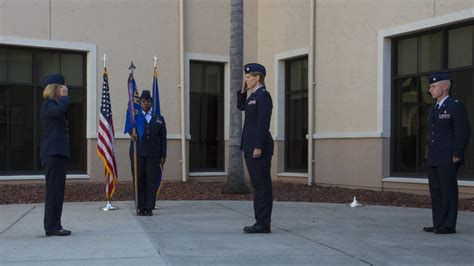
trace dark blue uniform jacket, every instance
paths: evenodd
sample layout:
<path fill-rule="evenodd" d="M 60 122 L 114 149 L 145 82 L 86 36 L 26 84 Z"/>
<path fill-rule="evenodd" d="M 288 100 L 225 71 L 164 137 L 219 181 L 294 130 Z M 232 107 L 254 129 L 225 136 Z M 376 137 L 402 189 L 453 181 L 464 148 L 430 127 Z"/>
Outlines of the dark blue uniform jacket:
<path fill-rule="evenodd" d="M 448 97 L 443 103 L 441 108 L 437 109 L 434 107 L 430 110 L 429 121 L 429 137 L 427 162 L 428 166 L 446 166 L 453 165 L 452 158 L 454 156 L 464 159 L 464 152 L 470 136 L 471 131 L 467 113 L 463 105 L 459 102 L 451 97 Z M 463 162 L 458 163 L 462 164 Z"/>
<path fill-rule="evenodd" d="M 247 98 L 247 93 L 241 93 L 241 91 L 237 91 L 238 101 L 237 106 L 240 111 L 245 111 L 245 120 L 242 134 L 241 149 L 245 152 L 253 152 L 254 148 L 262 149 L 262 153 L 269 154 L 273 154 L 273 139 L 269 130 L 272 111 L 272 100 L 270 95 L 264 86 L 253 93 Z"/>
<path fill-rule="evenodd" d="M 58 155 L 69 158 L 70 154 L 69 148 L 68 131 L 67 108 L 70 100 L 70 96 L 61 96 L 58 100 L 48 99 L 43 102 L 40 115 L 43 131 L 43 136 L 41 144 L 40 155 L 42 162 L 45 157 Z"/>
<path fill-rule="evenodd" d="M 147 123 L 145 118 L 144 134 L 137 144 L 137 156 L 166 158 L 167 146 L 167 134 L 165 121 L 163 117 L 154 113 L 149 123 Z"/>

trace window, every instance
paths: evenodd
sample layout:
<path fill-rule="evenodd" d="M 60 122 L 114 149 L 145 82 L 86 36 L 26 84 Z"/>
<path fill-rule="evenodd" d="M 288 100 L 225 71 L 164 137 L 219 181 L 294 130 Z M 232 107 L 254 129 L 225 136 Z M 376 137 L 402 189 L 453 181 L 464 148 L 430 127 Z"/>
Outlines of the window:
<path fill-rule="evenodd" d="M 308 154 L 308 149 L 306 136 L 308 132 L 308 61 L 307 56 L 286 61 L 285 72 L 285 133 L 285 172 L 307 172 Z"/>
<path fill-rule="evenodd" d="M 85 173 L 86 167 L 86 140 L 85 136 L 86 120 L 85 100 L 86 95 L 85 68 L 86 57 L 84 53 L 79 53 L 53 50 L 7 46 L 0 46 L 0 175 L 43 174 L 39 156 L 42 133 L 40 117 L 40 110 L 43 100 L 41 82 L 46 76 L 52 73 L 60 73 L 64 75 L 71 99 L 68 110 L 70 146 L 71 157 L 68 163 L 69 173 Z"/>
<path fill-rule="evenodd" d="M 224 171 L 224 65 L 219 63 L 204 62 L 198 61 L 191 61 L 190 66 L 190 127 L 191 137 L 189 149 L 190 160 L 189 165 L 191 172 L 201 172 Z"/>
<path fill-rule="evenodd" d="M 404 176 L 426 176 L 426 167 L 428 123 L 428 113 L 435 101 L 428 93 L 429 85 L 427 78 L 432 73 L 441 71 L 448 72 L 453 80 L 450 94 L 464 104 L 470 117 L 471 128 L 474 128 L 474 55 L 473 51 L 474 29 L 474 21 L 408 36 L 398 38 L 393 40 L 392 106 L 391 175 Z M 474 143 L 471 138 L 465 153 L 465 166 L 460 168 L 459 177 L 466 179 L 474 179 Z"/>

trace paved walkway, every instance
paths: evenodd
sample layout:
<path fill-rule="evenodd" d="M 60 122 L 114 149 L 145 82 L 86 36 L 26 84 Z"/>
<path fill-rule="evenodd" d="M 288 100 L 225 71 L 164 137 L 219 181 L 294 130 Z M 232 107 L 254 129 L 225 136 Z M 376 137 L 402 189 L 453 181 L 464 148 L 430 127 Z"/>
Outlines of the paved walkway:
<path fill-rule="evenodd" d="M 421 227 L 429 224 L 431 218 L 429 209 L 368 206 L 353 209 L 341 204 L 300 203 L 275 202 L 272 227 L 272 234 L 248 235 L 242 232 L 242 227 L 253 223 L 253 213 L 251 201 L 167 201 L 157 203 L 160 208 L 153 217 L 138 217 L 133 215 L 133 202 L 113 202 L 121 210 L 106 212 L 99 211 L 100 203 L 65 203 L 62 224 L 74 233 L 68 237 L 45 237 L 42 227 L 43 204 L 0 205 L 0 265 L 217 265 L 326 265 L 330 264 L 365 265 L 436 264 L 440 265 L 455 264 L 474 265 L 474 212 L 463 212 L 459 214 L 458 235 L 438 235 L 422 232 Z"/>

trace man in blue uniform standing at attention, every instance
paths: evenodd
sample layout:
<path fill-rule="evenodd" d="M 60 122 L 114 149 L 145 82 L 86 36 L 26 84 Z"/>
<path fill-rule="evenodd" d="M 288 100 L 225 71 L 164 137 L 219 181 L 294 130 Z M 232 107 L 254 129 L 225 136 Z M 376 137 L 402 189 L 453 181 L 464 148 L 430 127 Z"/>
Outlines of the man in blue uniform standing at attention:
<path fill-rule="evenodd" d="M 245 120 L 242 134 L 241 149 L 244 153 L 244 156 L 253 188 L 253 195 L 254 211 L 256 222 L 254 225 L 244 227 L 244 233 L 270 233 L 271 229 L 270 225 L 271 221 L 272 207 L 273 200 L 272 193 L 272 181 L 270 173 L 273 150 L 273 139 L 269 130 L 272 111 L 272 99 L 265 86 L 265 80 L 266 71 L 264 66 L 256 63 L 244 65 L 245 79 L 242 90 L 237 92 L 238 98 L 237 106 L 239 110 L 245 111 Z M 247 98 L 247 92 L 252 93 Z"/>
<path fill-rule="evenodd" d="M 428 77 L 430 85 L 429 93 L 437 100 L 436 105 L 432 108 L 429 114 L 429 137 L 427 162 L 428 168 L 429 182 L 429 186 L 432 204 L 432 210 L 433 226 L 422 228 L 426 232 L 432 232 L 436 234 L 451 234 L 456 233 L 456 227 L 458 207 L 458 194 L 457 173 L 459 166 L 463 165 L 464 154 L 470 135 L 470 125 L 467 113 L 463 105 L 458 101 L 449 96 L 449 91 L 451 86 L 451 82 L 447 73 L 435 73 Z"/>

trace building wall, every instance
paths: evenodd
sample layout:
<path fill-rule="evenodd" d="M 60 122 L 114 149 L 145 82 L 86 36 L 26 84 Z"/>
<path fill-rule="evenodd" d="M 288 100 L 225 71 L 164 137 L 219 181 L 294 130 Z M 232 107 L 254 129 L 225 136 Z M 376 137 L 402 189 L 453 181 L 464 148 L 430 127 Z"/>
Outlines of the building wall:
<path fill-rule="evenodd" d="M 467 9 L 474 8 L 474 0 L 460 1 L 410 0 L 399 1 L 391 0 L 374 1 L 370 0 L 357 1 L 347 0 L 317 0 L 315 10 L 315 63 L 314 72 L 316 85 L 314 102 L 315 108 L 314 119 L 315 141 L 314 146 L 315 166 L 314 171 L 316 183 L 320 184 L 370 188 L 375 189 L 389 188 L 398 185 L 391 183 L 383 185 L 382 178 L 390 175 L 390 139 L 384 137 L 383 127 L 378 118 L 378 107 L 382 104 L 378 96 L 377 80 L 378 62 L 378 32 L 384 29 L 407 24 Z M 259 62 L 267 66 L 267 76 L 280 75 L 275 69 L 275 54 L 289 52 L 309 46 L 309 13 L 310 1 L 290 1 L 273 1 L 261 0 L 259 4 L 258 55 Z M 306 182 L 307 177 L 300 174 L 278 174 L 284 172 L 284 148 L 281 127 L 272 125 L 272 132 L 277 138 L 273 172 L 277 179 Z M 285 113 L 280 111 L 283 95 L 274 89 L 283 81 L 276 78 L 271 78 L 266 80 L 275 102 L 281 103 L 275 111 L 279 116 Z M 472 193 L 473 189 L 465 188 L 462 193 Z M 279 119 L 274 116 L 273 123 Z"/>
<path fill-rule="evenodd" d="M 281 63 L 290 58 L 308 54 L 310 50 L 310 29 L 315 33 L 315 54 L 314 75 L 316 83 L 314 98 L 314 131 L 315 181 L 320 184 L 383 189 L 404 189 L 408 186 L 418 187 L 423 185 L 404 185 L 384 182 L 382 178 L 389 176 L 390 140 L 383 136 L 380 121 L 377 75 L 378 66 L 378 32 L 385 29 L 474 8 L 474 0 L 315 0 L 315 29 L 310 27 L 310 9 L 312 0 L 244 0 L 244 63 L 259 62 L 267 67 L 267 87 L 273 97 L 274 107 L 271 130 L 276 139 L 271 171 L 274 180 L 307 182 L 307 175 L 284 173 L 284 95 L 281 90 L 283 81 Z M 126 82 L 130 60 L 136 65 L 135 76 L 139 90 L 150 89 L 152 81 L 152 56 L 157 54 L 162 114 L 166 117 L 168 132 L 168 157 L 164 175 L 166 180 L 181 180 L 181 143 L 179 72 L 179 0 L 121 0 L 112 5 L 110 1 L 0 0 L 0 36 L 93 44 L 97 49 L 97 56 L 92 63 L 97 67 L 95 82 L 95 97 L 100 100 L 102 80 L 102 54 L 107 53 L 112 105 L 117 136 L 117 156 L 121 181 L 131 181 L 128 155 L 129 139 L 123 132 L 127 94 Z M 211 60 L 228 60 L 230 25 L 230 1 L 212 0 L 184 1 L 184 54 L 200 55 Z M 93 181 L 102 181 L 102 166 L 96 154 L 96 134 L 88 139 L 87 173 Z M 191 180 L 224 180 L 224 176 L 207 177 L 193 176 Z M 234 92 L 226 80 L 226 94 Z M 96 110 L 87 110 L 96 114 L 101 101 L 97 101 Z M 233 108 L 235 103 L 229 103 L 228 108 Z"/>
<path fill-rule="evenodd" d="M 381 29 L 431 17 L 433 12 L 433 0 L 410 0 L 401 1 L 387 0 L 377 1 L 365 0 L 361 1 L 341 0 L 334 1 L 328 0 L 318 0 L 316 8 L 316 63 L 315 72 L 317 85 L 316 90 L 316 111 L 315 124 L 317 133 L 354 132 L 377 132 L 377 32 Z M 327 119 L 334 116 L 339 119 Z"/>
<path fill-rule="evenodd" d="M 0 35 L 22 37 L 27 38 L 46 39 L 50 39 L 50 11 L 49 0 L 23 1 L 0 0 Z"/>

